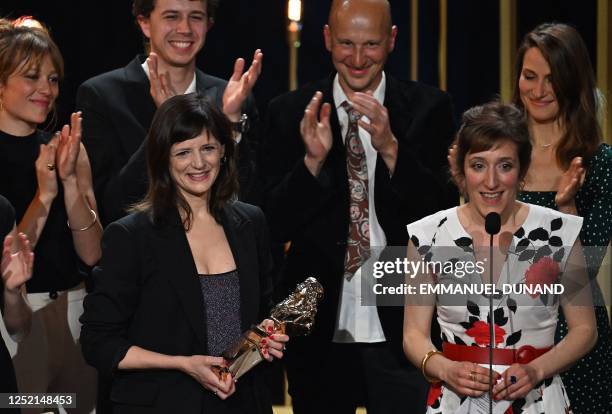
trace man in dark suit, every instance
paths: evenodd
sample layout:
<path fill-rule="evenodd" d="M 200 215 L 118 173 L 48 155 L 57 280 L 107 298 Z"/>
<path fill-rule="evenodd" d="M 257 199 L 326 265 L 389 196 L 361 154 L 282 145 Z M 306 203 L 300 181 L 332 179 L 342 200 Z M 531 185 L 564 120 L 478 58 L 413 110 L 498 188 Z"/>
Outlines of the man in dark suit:
<path fill-rule="evenodd" d="M 402 307 L 363 306 L 361 300 L 367 294 L 361 290 L 370 283 L 360 267 L 377 247 L 407 245 L 406 224 L 457 203 L 456 193 L 446 178 L 446 152 L 454 131 L 450 97 L 437 89 L 413 82 L 401 82 L 383 72 L 388 54 L 393 50 L 398 28 L 392 25 L 388 0 L 333 0 L 329 20 L 324 29 L 324 38 L 337 74 L 276 98 L 269 106 L 262 163 L 265 185 L 265 209 L 274 239 L 291 242 L 285 263 L 283 282 L 287 290 L 307 276 L 316 276 L 325 287 L 325 296 L 319 307 L 314 330 L 310 337 L 292 338 L 286 357 L 290 392 L 295 414 L 323 412 L 354 413 L 356 405 L 365 404 L 369 413 L 419 412 L 424 410 L 427 385 L 421 374 L 406 360 L 402 350 Z"/>
<path fill-rule="evenodd" d="M 139 55 L 125 67 L 95 77 L 84 82 L 78 90 L 76 107 L 83 112 L 83 140 L 91 162 L 95 192 L 104 224 L 126 215 L 125 208 L 143 198 L 147 188 L 147 175 L 143 144 L 156 108 L 168 98 L 179 93 L 198 92 L 215 101 L 234 124 L 238 146 L 241 191 L 240 199 L 253 201 L 254 195 L 254 155 L 256 140 L 254 129 L 249 127 L 258 123 L 257 109 L 250 93 L 261 71 L 262 53 L 257 49 L 251 67 L 243 74 L 245 63 L 243 59 L 237 59 L 230 82 L 205 74 L 196 68 L 196 56 L 204 44 L 207 31 L 212 27 L 218 0 L 134 0 L 133 13 L 142 31 L 149 56 Z"/>

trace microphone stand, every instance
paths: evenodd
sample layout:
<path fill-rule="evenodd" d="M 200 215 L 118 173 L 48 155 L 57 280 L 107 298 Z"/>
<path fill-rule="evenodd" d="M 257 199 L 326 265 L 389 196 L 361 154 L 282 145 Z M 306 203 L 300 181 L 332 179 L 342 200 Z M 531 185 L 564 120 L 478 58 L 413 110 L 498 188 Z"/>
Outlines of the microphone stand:
<path fill-rule="evenodd" d="M 492 371 L 493 361 L 493 348 L 495 345 L 494 318 L 493 303 L 493 293 L 489 293 L 489 318 L 490 316 L 489 325 L 490 336 L 489 353 L 489 371 L 490 369 L 489 388 L 488 392 L 489 398 L 489 414 L 493 414 L 493 397 L 492 393 L 493 383 Z M 490 286 L 493 286 L 493 240 L 494 234 L 490 233 L 490 240 L 489 251 L 490 265 L 489 278 Z"/>
<path fill-rule="evenodd" d="M 495 285 L 493 285 L 493 238 L 495 234 L 498 234 L 501 228 L 501 218 L 499 214 L 495 212 L 490 212 L 485 218 L 485 231 L 490 235 L 489 252 L 490 265 L 489 268 L 489 282 L 491 287 L 495 290 Z M 493 363 L 493 349 L 496 345 L 495 338 L 494 324 L 493 295 L 493 291 L 489 296 L 489 332 L 490 336 L 489 351 L 489 370 L 490 372 L 488 396 L 489 394 L 489 414 L 493 414 L 493 393 L 492 395 L 493 383 L 492 369 Z"/>

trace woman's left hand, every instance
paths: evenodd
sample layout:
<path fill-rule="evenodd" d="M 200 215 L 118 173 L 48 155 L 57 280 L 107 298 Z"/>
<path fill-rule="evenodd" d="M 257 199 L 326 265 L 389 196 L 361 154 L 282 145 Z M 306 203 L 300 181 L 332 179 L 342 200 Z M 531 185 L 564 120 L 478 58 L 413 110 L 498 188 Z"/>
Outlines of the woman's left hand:
<path fill-rule="evenodd" d="M 585 174 L 585 170 L 582 164 L 582 157 L 575 157 L 571 162 L 569 167 L 560 178 L 555 199 L 555 201 L 561 212 L 565 208 L 570 208 L 575 205 L 574 199 L 584 180 Z"/>
<path fill-rule="evenodd" d="M 223 94 L 222 101 L 222 106 L 224 114 L 233 122 L 237 122 L 240 118 L 242 105 L 252 90 L 258 78 L 261 73 L 262 67 L 263 54 L 260 49 L 257 49 L 254 54 L 252 63 L 248 70 L 243 73 L 245 65 L 245 60 L 241 58 L 237 59 L 234 65 L 233 73 L 228 81 Z"/>
<path fill-rule="evenodd" d="M 56 162 L 60 179 L 64 182 L 70 179 L 76 178 L 77 174 L 77 160 L 79 159 L 79 155 L 81 142 L 81 128 L 82 120 L 80 111 L 71 114 L 71 126 L 64 125 L 60 134 L 60 139 L 57 151 Z"/>
<path fill-rule="evenodd" d="M 502 379 L 494 386 L 493 391 L 494 399 L 497 400 L 505 399 L 510 401 L 525 397 L 541 380 L 535 368 L 534 368 L 528 364 L 517 364 L 512 365 L 502 373 Z"/>
<path fill-rule="evenodd" d="M 268 337 L 261 340 L 260 343 L 260 348 L 265 359 L 270 362 L 275 358 L 280 359 L 283 357 L 283 352 L 286 348 L 285 344 L 289 341 L 289 336 L 281 333 L 275 333 L 274 328 L 274 321 L 267 319 L 260 324 L 260 328 L 264 330 L 268 333 Z"/>

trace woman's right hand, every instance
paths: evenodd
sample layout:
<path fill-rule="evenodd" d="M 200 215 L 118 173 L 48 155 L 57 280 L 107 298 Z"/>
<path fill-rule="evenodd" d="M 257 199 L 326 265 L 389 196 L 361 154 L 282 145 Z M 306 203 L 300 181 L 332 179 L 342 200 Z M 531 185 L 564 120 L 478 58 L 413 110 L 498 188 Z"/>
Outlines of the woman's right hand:
<path fill-rule="evenodd" d="M 59 136 L 57 133 L 49 142 L 48 144 L 41 144 L 39 155 L 35 163 L 38 186 L 38 190 L 39 196 L 43 204 L 49 205 L 54 200 L 57 195 L 58 191 L 56 160 L 57 145 L 58 145 Z"/>
<path fill-rule="evenodd" d="M 490 378 L 489 370 L 475 363 L 463 361 L 464 362 L 450 361 L 447 368 L 444 371 L 443 380 L 446 386 L 450 388 L 456 393 L 463 396 L 479 397 L 488 391 Z M 501 376 L 497 372 L 493 371 L 493 383 L 494 385 Z"/>
<path fill-rule="evenodd" d="M 19 293 L 26 282 L 31 278 L 34 260 L 34 254 L 32 251 L 32 247 L 27 237 L 24 233 L 19 233 L 16 237 L 16 241 L 14 235 L 7 235 L 3 243 L 2 258 L 0 267 L 5 291 L 11 293 Z M 19 246 L 17 251 L 13 253 L 13 244 Z"/>
<path fill-rule="evenodd" d="M 463 182 L 461 174 L 461 170 L 459 167 L 457 157 L 457 145 L 453 143 L 448 149 L 447 156 L 447 160 L 451 177 L 454 183 L 461 189 Z"/>
<path fill-rule="evenodd" d="M 235 392 L 235 382 L 230 374 L 221 379 L 212 367 L 222 367 L 226 366 L 226 361 L 221 357 L 216 357 L 200 355 L 186 356 L 181 365 L 181 370 L 191 376 L 203 386 L 221 399 L 224 400 L 230 396 Z"/>

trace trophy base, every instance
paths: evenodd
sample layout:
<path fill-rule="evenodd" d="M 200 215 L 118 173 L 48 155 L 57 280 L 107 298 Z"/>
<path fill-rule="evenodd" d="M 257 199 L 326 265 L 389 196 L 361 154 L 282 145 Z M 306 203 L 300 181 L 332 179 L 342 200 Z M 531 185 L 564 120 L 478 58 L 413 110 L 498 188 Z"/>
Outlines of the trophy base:
<path fill-rule="evenodd" d="M 245 332 L 237 343 L 230 349 L 223 353 L 223 357 L 230 363 L 225 371 L 230 373 L 235 380 L 239 378 L 259 363 L 264 360 L 260 345 L 261 340 L 267 337 L 268 333 L 254 325 L 251 329 Z"/>

